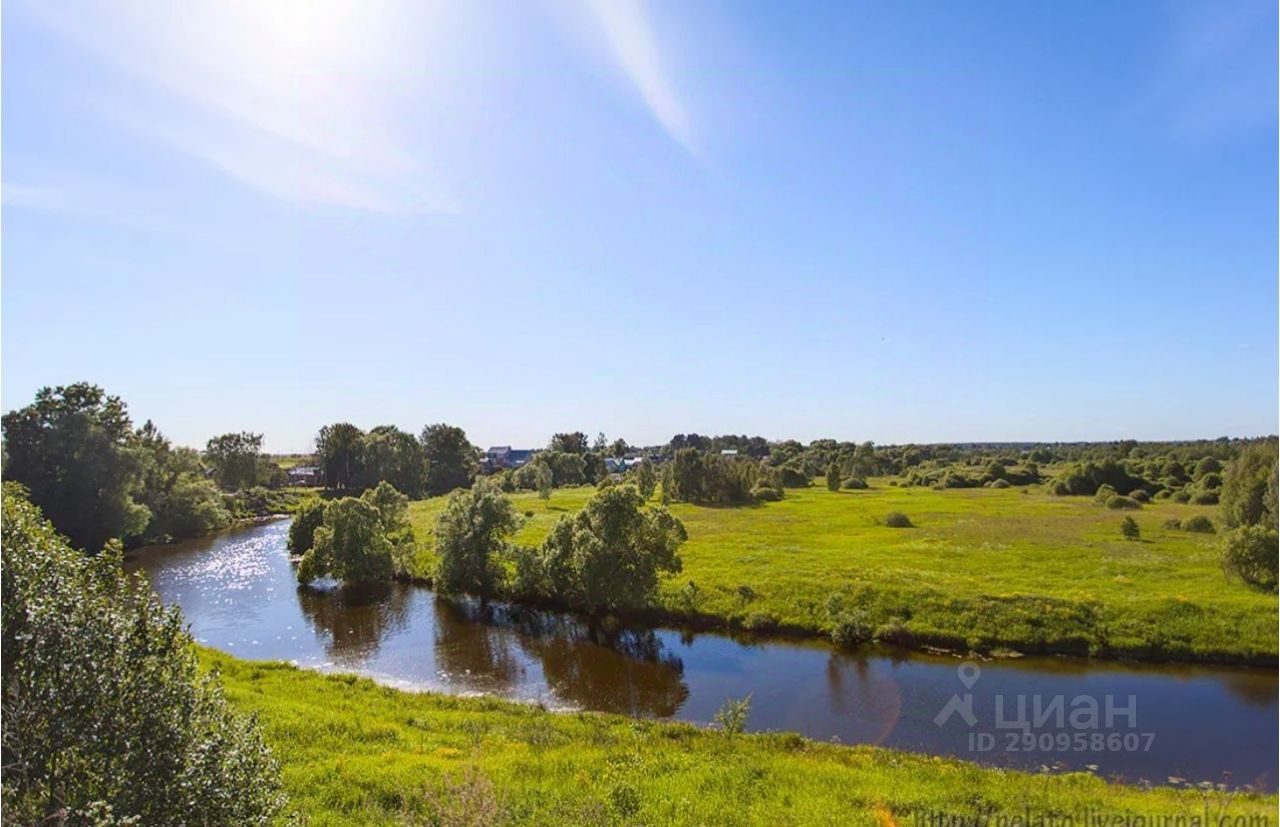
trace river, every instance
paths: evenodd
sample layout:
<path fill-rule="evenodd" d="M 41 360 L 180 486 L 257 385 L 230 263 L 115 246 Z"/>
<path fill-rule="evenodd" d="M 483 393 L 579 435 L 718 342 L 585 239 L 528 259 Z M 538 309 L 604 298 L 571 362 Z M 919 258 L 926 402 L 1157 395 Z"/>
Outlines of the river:
<path fill-rule="evenodd" d="M 145 572 L 162 601 L 180 606 L 194 636 L 201 643 L 244 658 L 286 660 L 311 669 L 358 673 L 398 687 L 463 694 L 487 694 L 563 708 L 708 723 L 726 699 L 751 695 L 748 729 L 794 731 L 815 739 L 874 744 L 1025 769 L 1058 764 L 1075 770 L 1093 764 L 1100 775 L 1165 784 L 1170 777 L 1219 781 L 1276 789 L 1277 677 L 1275 670 L 1045 658 L 975 661 L 882 648 L 841 655 L 823 641 L 741 638 L 671 629 L 594 629 L 575 616 L 441 597 L 422 587 L 394 583 L 371 589 L 320 592 L 298 589 L 285 548 L 287 519 L 178 544 L 147 548 L 130 555 L 127 567 Z M 1031 728 L 1009 726 L 1025 719 Z"/>

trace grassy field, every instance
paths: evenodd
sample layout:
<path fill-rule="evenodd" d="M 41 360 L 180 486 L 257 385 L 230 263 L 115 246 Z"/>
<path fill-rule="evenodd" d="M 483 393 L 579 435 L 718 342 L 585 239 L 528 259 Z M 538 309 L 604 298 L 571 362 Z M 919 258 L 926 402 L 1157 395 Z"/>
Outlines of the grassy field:
<path fill-rule="evenodd" d="M 664 581 L 659 602 L 670 613 L 711 617 L 746 628 L 828 633 L 827 598 L 836 593 L 865 611 L 872 626 L 885 626 L 885 637 L 905 644 L 1194 660 L 1274 662 L 1277 651 L 1277 597 L 1225 579 L 1217 561 L 1217 537 L 1162 528 L 1168 518 L 1217 517 L 1216 508 L 1157 501 L 1136 512 L 1119 512 L 1095 505 L 1091 498 L 1059 497 L 1023 488 L 935 490 L 892 486 L 875 479 L 870 490 L 831 492 L 821 486 L 789 491 L 784 501 L 743 508 L 711 508 L 677 504 L 671 507 L 688 529 L 689 540 L 681 549 L 685 571 Z M 548 503 L 529 493 L 514 496 L 518 509 L 529 514 L 515 541 L 525 545 L 539 544 L 558 518 L 581 507 L 593 488 L 557 489 Z M 432 564 L 432 526 L 444 500 L 436 498 L 411 504 L 411 517 L 421 543 L 417 569 L 427 575 Z M 1131 513 L 1141 526 L 1141 541 L 1126 541 L 1120 534 L 1121 519 Z M 894 529 L 880 523 L 890 511 L 906 512 L 916 527 Z"/>
<path fill-rule="evenodd" d="M 499 825 L 504 824 L 692 824 L 745 825 L 828 824 L 907 825 L 926 814 L 941 813 L 968 817 L 1049 813 L 1083 815 L 1203 815 L 1206 799 L 1200 793 L 1162 789 L 1147 791 L 1108 783 L 1089 775 L 1031 775 L 870 747 L 849 747 L 815 743 L 790 734 L 729 736 L 684 724 L 658 723 L 590 713 L 560 714 L 499 700 L 403 692 L 350 676 L 327 676 L 282 664 L 247 662 L 202 649 L 204 663 L 220 670 L 228 698 L 240 709 L 257 713 L 282 771 L 291 806 L 312 825 L 379 824 Z M 1228 816 L 1275 814 L 1275 797 L 1242 795 L 1228 801 Z M 1206 803 L 1216 811 L 1228 798 L 1212 792 Z"/>

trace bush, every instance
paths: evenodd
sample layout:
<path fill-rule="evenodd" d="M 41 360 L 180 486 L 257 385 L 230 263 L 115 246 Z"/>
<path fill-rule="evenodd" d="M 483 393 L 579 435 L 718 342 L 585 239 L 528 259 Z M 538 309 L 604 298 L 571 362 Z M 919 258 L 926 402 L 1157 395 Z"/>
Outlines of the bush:
<path fill-rule="evenodd" d="M 839 469 L 837 464 L 833 462 L 826 468 L 825 479 L 826 485 L 829 490 L 834 492 L 840 490 L 841 484 L 841 479 Z"/>
<path fill-rule="evenodd" d="M 1145 489 L 1136 489 L 1129 494 L 1130 498 L 1140 503 L 1149 503 L 1151 500 L 1151 494 Z"/>
<path fill-rule="evenodd" d="M 842 482 L 842 488 L 849 490 L 867 490 L 869 486 L 865 479 L 858 477 L 850 477 Z M 890 484 L 896 484 L 895 480 Z"/>
<path fill-rule="evenodd" d="M 1067 496 L 1072 493 L 1067 483 L 1063 481 L 1059 480 L 1053 483 L 1051 490 L 1051 494 L 1058 496 Z"/>
<path fill-rule="evenodd" d="M 872 630 L 867 621 L 864 613 L 856 610 L 843 611 L 835 618 L 831 634 L 832 642 L 841 649 L 852 649 L 871 640 L 873 636 Z"/>
<path fill-rule="evenodd" d="M 1196 515 L 1182 522 L 1181 526 L 1182 530 L 1195 533 L 1215 533 L 1215 528 L 1213 523 L 1208 517 L 1201 515 Z"/>
<path fill-rule="evenodd" d="M 996 489 L 1006 489 L 1012 486 L 1008 480 L 1002 478 L 998 478 L 986 484 L 988 487 Z"/>
<path fill-rule="evenodd" d="M 1107 508 L 1115 510 L 1137 510 L 1142 507 L 1140 503 L 1130 497 L 1118 495 L 1112 495 L 1106 499 L 1105 503 Z"/>
<path fill-rule="evenodd" d="M 1187 490 L 1184 489 L 1178 490 L 1172 493 L 1171 498 L 1173 502 L 1185 504 L 1189 502 L 1191 498 L 1191 494 Z"/>
<path fill-rule="evenodd" d="M 1219 503 L 1219 495 L 1217 491 L 1208 490 L 1210 491 L 1201 490 L 1192 494 L 1190 502 L 1197 505 L 1215 505 Z"/>
<path fill-rule="evenodd" d="M 1152 498 L 1159 501 L 1168 500 L 1171 498 L 1171 491 L 1167 490 L 1159 490 Z"/>
<path fill-rule="evenodd" d="M 741 734 L 745 729 L 749 715 L 751 700 L 751 695 L 749 694 L 741 699 L 727 699 L 713 719 L 726 735 L 734 735 Z"/>
<path fill-rule="evenodd" d="M 901 512 L 891 512 L 884 517 L 884 525 L 888 527 L 901 528 L 914 527 L 908 516 Z"/>
<path fill-rule="evenodd" d="M 1280 556 L 1280 539 L 1273 528 L 1261 526 L 1245 526 L 1229 531 L 1224 540 L 1222 555 L 1222 565 L 1225 572 L 1259 588 L 1274 589 L 1277 583 L 1277 567 Z"/>
<path fill-rule="evenodd" d="M 4 695 L 2 805 L 6 822 L 21 824 L 139 824 L 266 825 L 284 805 L 278 770 L 254 721 L 235 714 L 224 699 L 216 674 L 201 674 L 192 641 L 177 608 L 164 608 L 147 584 L 122 573 L 120 547 L 112 543 L 98 558 L 89 558 L 70 547 L 16 487 L 6 483 L 3 496 L 2 617 Z"/>
<path fill-rule="evenodd" d="M 1126 516 L 1121 524 L 1121 532 L 1125 539 L 1133 541 L 1140 539 L 1140 526 L 1132 517 Z"/>
<path fill-rule="evenodd" d="M 1171 530 L 1180 530 L 1182 527 L 1182 521 L 1177 518 L 1169 518 L 1162 523 L 1164 529 Z"/>
<path fill-rule="evenodd" d="M 1099 504 L 1105 504 L 1112 497 L 1118 494 L 1117 490 L 1110 484 L 1101 484 L 1096 490 L 1094 497 L 1095 501 Z"/>
<path fill-rule="evenodd" d="M 751 489 L 751 495 L 756 501 L 768 502 L 779 501 L 783 499 L 784 493 L 782 488 L 775 486 L 771 486 L 763 483 L 759 483 Z"/>

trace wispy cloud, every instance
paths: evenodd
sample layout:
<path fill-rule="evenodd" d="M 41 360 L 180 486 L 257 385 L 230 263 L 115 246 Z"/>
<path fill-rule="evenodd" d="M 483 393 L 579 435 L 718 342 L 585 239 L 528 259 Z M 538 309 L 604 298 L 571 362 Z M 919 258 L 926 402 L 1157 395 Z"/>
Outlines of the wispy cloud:
<path fill-rule="evenodd" d="M 695 141 L 686 110 L 670 79 L 655 37 L 652 24 L 642 0 L 579 0 L 603 35 L 611 56 L 638 92 L 652 114 L 670 136 L 691 153 L 696 154 Z"/>
<path fill-rule="evenodd" d="M 400 34 L 403 26 L 426 23 L 427 6 L 394 0 L 327 0 L 323 4 L 291 0 L 198 0 L 170 5 L 125 0 L 114 4 L 32 5 L 30 11 L 54 30 L 91 51 L 111 69 L 142 83 L 100 103 L 102 108 L 131 130 L 189 155 L 269 195 L 301 203 L 390 212 L 457 208 L 424 168 L 401 129 L 402 110 L 422 61 L 418 49 L 430 49 L 430 42 L 409 45 Z M 428 42 L 433 28 L 422 26 Z"/>

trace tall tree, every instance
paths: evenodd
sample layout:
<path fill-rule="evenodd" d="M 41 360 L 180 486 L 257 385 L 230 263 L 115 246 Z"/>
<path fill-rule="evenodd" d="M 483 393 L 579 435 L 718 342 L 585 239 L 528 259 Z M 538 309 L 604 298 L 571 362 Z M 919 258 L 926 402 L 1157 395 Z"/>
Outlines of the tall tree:
<path fill-rule="evenodd" d="M 227 433 L 208 440 L 204 455 L 205 462 L 213 469 L 214 477 L 222 489 L 233 491 L 256 486 L 263 482 L 262 475 L 266 464 L 262 452 L 263 435 L 244 431 L 236 433 Z"/>
<path fill-rule="evenodd" d="M 326 488 L 343 491 L 358 488 L 362 472 L 363 432 L 353 424 L 344 422 L 322 427 L 315 440 L 316 456 L 325 476 Z"/>
<path fill-rule="evenodd" d="M 480 480 L 469 490 L 459 490 L 451 494 L 437 521 L 435 531 L 435 550 L 437 557 L 436 584 L 443 592 L 460 592 L 488 595 L 495 591 L 502 575 L 502 568 L 496 556 L 506 548 L 508 538 L 518 526 L 519 519 L 514 505 L 492 481 Z"/>
<path fill-rule="evenodd" d="M 1244 447 L 1236 457 L 1228 463 L 1225 470 L 1220 498 L 1220 507 L 1224 523 L 1229 528 L 1262 524 L 1275 527 L 1277 512 L 1276 494 L 1277 444 L 1274 440 L 1264 440 Z"/>
<path fill-rule="evenodd" d="M 444 494 L 457 488 L 470 486 L 475 477 L 478 465 L 477 450 L 468 440 L 465 433 L 461 428 L 444 424 L 426 426 L 422 433 L 421 440 L 427 464 L 426 479 L 426 491 L 433 495 Z"/>
<path fill-rule="evenodd" d="M 422 444 L 411 434 L 392 425 L 384 425 L 373 428 L 365 437 L 362 456 L 363 486 L 372 487 L 383 481 L 388 482 L 405 495 L 414 498 L 421 497 L 425 489 L 427 463 Z"/>
<path fill-rule="evenodd" d="M 664 508 L 643 508 L 644 502 L 634 485 L 611 486 L 594 495 L 576 515 L 560 519 L 540 549 L 523 554 L 517 558 L 517 592 L 556 599 L 585 610 L 602 611 L 641 607 L 654 600 L 661 572 L 676 573 L 682 569 L 677 547 L 688 538 L 682 523 Z"/>
<path fill-rule="evenodd" d="M 139 535 L 145 530 L 151 514 L 131 496 L 141 484 L 142 460 L 126 406 L 119 397 L 108 395 L 99 387 L 85 382 L 39 390 L 32 404 L 4 415 L 2 422 L 5 450 L 4 476 L 25 486 L 32 501 L 75 546 L 96 554 L 109 539 Z"/>
<path fill-rule="evenodd" d="M 577 454 L 585 454 L 589 449 L 587 436 L 581 431 L 558 433 L 553 436 L 548 446 L 549 451 Z"/>
<path fill-rule="evenodd" d="M 199 453 L 192 448 L 174 447 L 149 420 L 136 432 L 143 467 L 141 489 L 136 495 L 138 501 L 149 509 L 151 518 L 141 538 L 143 542 L 162 542 L 201 535 L 228 526 L 232 517 L 216 484 L 205 476 L 204 467 Z"/>

